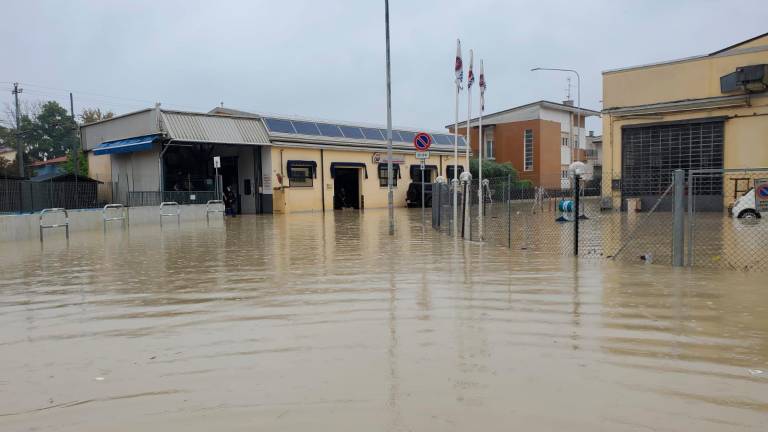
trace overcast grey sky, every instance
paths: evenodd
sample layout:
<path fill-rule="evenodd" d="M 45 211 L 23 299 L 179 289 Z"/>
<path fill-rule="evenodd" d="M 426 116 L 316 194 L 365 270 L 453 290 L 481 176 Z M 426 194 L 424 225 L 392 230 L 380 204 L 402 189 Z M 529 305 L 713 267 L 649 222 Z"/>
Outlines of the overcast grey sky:
<path fill-rule="evenodd" d="M 223 101 L 226 107 L 260 112 L 369 123 L 385 124 L 385 97 L 383 0 L 315 1 L 67 1 L 1 0 L 3 54 L 0 66 L 1 103 L 11 103 L 10 82 L 21 81 L 24 99 L 55 99 L 68 106 L 68 91 L 75 92 L 75 108 L 102 107 L 121 113 L 152 105 L 155 100 L 170 108 L 207 111 Z M 456 37 L 461 38 L 463 49 L 474 48 L 476 61 L 483 57 L 488 82 L 487 113 L 542 99 L 563 101 L 567 75 L 557 73 L 528 71 L 535 66 L 575 68 L 582 74 L 582 106 L 601 109 L 601 70 L 707 53 L 768 31 L 768 2 L 757 0 L 742 2 L 706 0 L 588 1 L 495 1 L 391 0 L 393 119 L 395 125 L 438 130 L 454 120 L 453 69 Z M 466 116 L 466 93 L 462 93 L 461 116 Z M 599 121 L 593 118 L 587 126 L 599 130 Z"/>

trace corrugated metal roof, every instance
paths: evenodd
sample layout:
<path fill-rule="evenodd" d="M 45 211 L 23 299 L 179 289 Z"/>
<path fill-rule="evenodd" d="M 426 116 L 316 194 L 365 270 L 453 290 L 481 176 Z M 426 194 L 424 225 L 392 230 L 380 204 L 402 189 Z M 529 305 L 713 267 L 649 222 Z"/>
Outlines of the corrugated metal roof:
<path fill-rule="evenodd" d="M 163 110 L 161 114 L 164 128 L 170 138 L 178 141 L 230 144 L 241 144 L 270 145 L 269 137 L 261 120 L 256 118 L 247 118 L 219 115 L 215 115 Z"/>

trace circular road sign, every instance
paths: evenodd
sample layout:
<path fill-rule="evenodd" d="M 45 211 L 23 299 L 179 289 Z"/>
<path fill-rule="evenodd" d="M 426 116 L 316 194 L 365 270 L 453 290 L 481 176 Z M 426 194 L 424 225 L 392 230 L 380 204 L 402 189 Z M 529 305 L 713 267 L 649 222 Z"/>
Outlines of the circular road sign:
<path fill-rule="evenodd" d="M 430 134 L 424 132 L 420 132 L 415 135 L 413 143 L 417 151 L 423 152 L 429 150 L 432 143 L 432 138 Z"/>
<path fill-rule="evenodd" d="M 757 189 L 757 192 L 758 198 L 764 200 L 768 200 L 768 184 L 762 184 L 764 185 L 760 185 Z"/>

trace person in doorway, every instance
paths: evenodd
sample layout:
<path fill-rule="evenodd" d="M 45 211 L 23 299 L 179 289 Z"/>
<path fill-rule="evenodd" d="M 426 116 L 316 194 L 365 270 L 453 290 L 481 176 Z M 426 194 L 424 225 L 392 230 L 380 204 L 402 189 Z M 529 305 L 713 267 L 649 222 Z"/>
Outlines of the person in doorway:
<path fill-rule="evenodd" d="M 223 199 L 225 207 L 225 213 L 232 216 L 232 217 L 236 217 L 236 198 L 234 193 L 232 190 L 231 186 L 227 186 L 224 193 Z"/>

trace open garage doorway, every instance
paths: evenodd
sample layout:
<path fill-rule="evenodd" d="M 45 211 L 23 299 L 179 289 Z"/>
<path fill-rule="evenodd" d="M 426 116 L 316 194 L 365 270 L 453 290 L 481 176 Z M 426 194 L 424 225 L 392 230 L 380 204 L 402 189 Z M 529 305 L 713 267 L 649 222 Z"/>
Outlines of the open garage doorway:
<path fill-rule="evenodd" d="M 334 176 L 334 209 L 339 210 L 347 208 L 360 209 L 360 168 L 336 168 Z"/>

